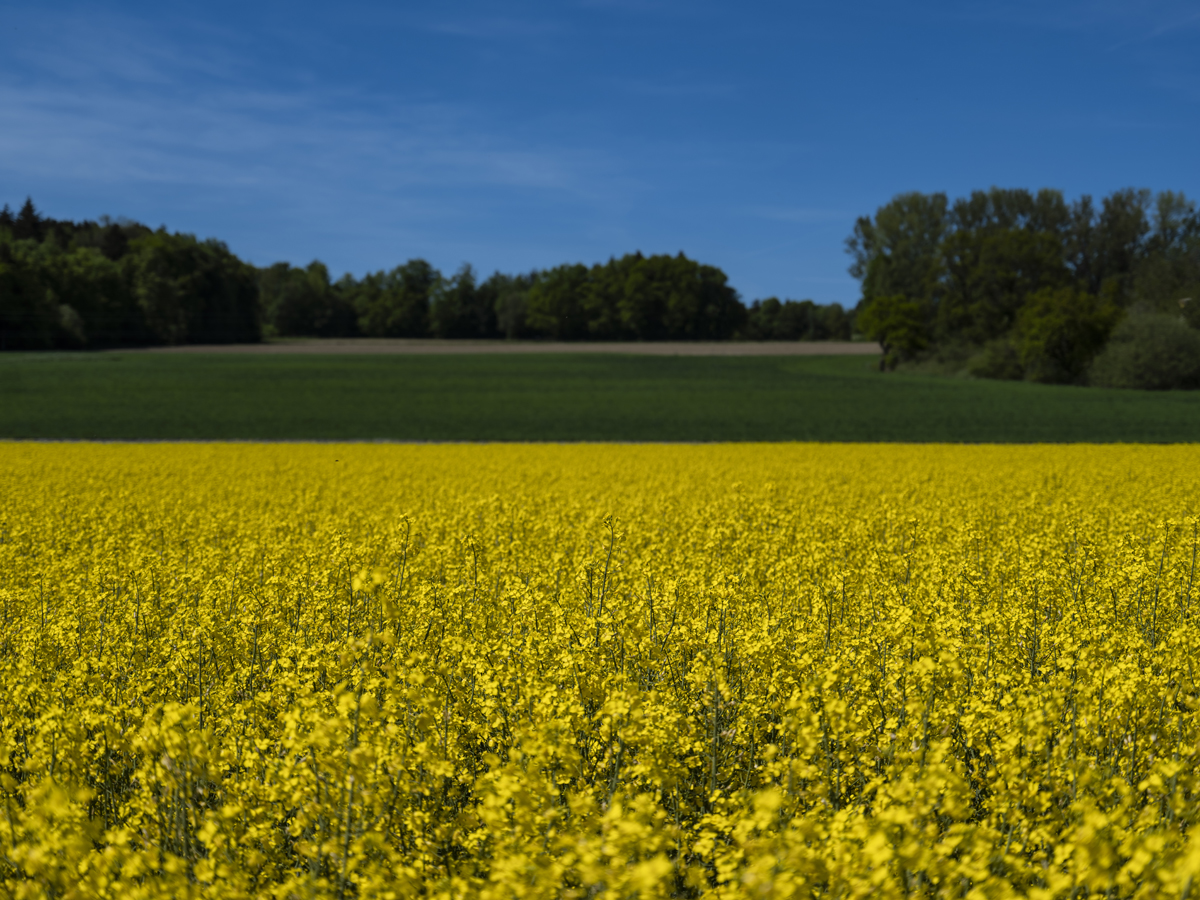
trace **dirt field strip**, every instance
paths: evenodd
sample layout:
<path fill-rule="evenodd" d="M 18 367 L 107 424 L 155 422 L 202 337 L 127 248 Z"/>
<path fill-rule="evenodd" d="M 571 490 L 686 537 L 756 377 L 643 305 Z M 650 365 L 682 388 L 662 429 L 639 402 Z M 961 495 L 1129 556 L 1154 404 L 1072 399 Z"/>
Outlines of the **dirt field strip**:
<path fill-rule="evenodd" d="M 406 355 L 527 354 L 603 354 L 653 356 L 847 356 L 873 356 L 882 352 L 878 344 L 865 342 L 560 342 L 354 338 L 342 339 L 273 340 L 258 344 L 194 345 L 114 351 L 123 353 L 212 354 Z"/>

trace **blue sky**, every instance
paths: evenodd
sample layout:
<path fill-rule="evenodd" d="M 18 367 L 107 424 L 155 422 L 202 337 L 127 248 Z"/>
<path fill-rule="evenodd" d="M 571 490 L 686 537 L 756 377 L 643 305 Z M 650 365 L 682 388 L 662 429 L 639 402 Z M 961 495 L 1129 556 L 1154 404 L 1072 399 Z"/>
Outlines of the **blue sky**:
<path fill-rule="evenodd" d="M 226 3 L 4 4 L 0 43 L 0 201 L 17 206 L 28 194 L 50 216 L 75 219 L 114 215 L 221 239 L 251 263 L 325 261 L 334 273 L 364 274 L 422 255 L 447 273 L 470 261 L 483 274 L 604 260 L 634 250 L 685 254 L 723 268 L 746 300 L 772 295 L 853 304 L 859 296 L 842 245 L 855 220 L 904 190 L 945 191 L 953 196 L 989 186 L 1062 188 L 1069 198 L 1132 186 L 1200 192 L 1200 7 L 1190 2 L 832 3 L 712 3 L 701 0 L 586 0 L 554 3 Z"/>

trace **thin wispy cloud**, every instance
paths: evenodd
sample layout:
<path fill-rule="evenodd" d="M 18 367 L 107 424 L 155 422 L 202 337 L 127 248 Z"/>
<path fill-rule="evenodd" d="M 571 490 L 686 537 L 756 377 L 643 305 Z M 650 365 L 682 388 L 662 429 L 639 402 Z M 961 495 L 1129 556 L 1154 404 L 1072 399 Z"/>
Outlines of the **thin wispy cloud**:
<path fill-rule="evenodd" d="M 0 83 L 0 165 L 18 163 L 27 171 L 50 175 L 190 183 L 207 186 L 287 184 L 312 178 L 353 180 L 369 167 L 376 184 L 394 189 L 409 185 L 492 185 L 586 195 L 599 167 L 611 166 L 600 151 L 528 146 L 481 126 L 479 110 L 448 103 L 403 104 L 343 87 L 275 89 L 238 87 L 235 67 L 219 60 L 200 61 L 158 35 L 140 33 L 136 22 L 122 22 L 120 27 L 80 24 L 65 29 L 52 47 L 29 46 L 21 55 L 27 74 L 20 84 Z M 198 72 L 216 77 L 199 84 L 193 78 Z M 82 39 L 83 32 L 101 35 L 100 41 Z"/>
<path fill-rule="evenodd" d="M 61 191 L 73 184 L 104 195 L 110 184 L 126 199 L 74 213 L 75 217 L 137 213 L 128 199 L 155 196 L 187 197 L 191 215 L 173 217 L 172 225 L 231 240 L 235 250 L 262 265 L 283 257 L 302 263 L 314 255 L 331 261 L 336 270 L 388 267 L 411 255 L 425 254 L 450 267 L 467 258 L 498 268 L 502 248 L 476 256 L 482 241 L 461 227 L 475 228 L 513 200 L 590 208 L 597 217 L 637 186 L 605 149 L 545 144 L 488 127 L 486 113 L 466 102 L 403 102 L 344 84 L 307 85 L 295 78 L 280 85 L 247 78 L 233 66 L 201 64 L 164 38 L 125 23 L 101 42 L 120 50 L 112 55 L 68 32 L 60 45 L 26 51 L 20 82 L 0 72 L 0 184 L 54 183 Z M 245 209 L 250 233 L 187 223 L 209 218 L 208 208 L 223 218 Z M 393 248 L 365 263 L 347 258 L 346 253 L 380 243 Z M 288 235 L 305 228 L 306 236 L 287 250 Z M 259 227 L 274 216 L 283 218 L 268 234 Z M 153 225 L 168 216 L 141 212 Z"/>
<path fill-rule="evenodd" d="M 253 262 L 322 258 L 336 271 L 372 271 L 420 254 L 449 269 L 468 259 L 482 271 L 517 271 L 632 252 L 679 252 L 723 267 L 745 296 L 796 296 L 798 280 L 819 299 L 854 302 L 858 287 L 845 273 L 842 242 L 853 222 L 904 190 L 940 190 L 956 196 L 997 183 L 1101 195 L 1137 183 L 1200 194 L 1190 149 L 1200 137 L 1200 72 L 1186 45 L 1200 21 L 1192 3 L 1166 0 L 1135 6 L 1121 2 L 922 4 L 901 9 L 873 0 L 852 8 L 641 0 L 578 0 L 566 4 L 462 2 L 249 4 L 224 0 L 183 8 L 116 0 L 104 6 L 72 0 L 51 10 L 30 4 L 6 10 L 0 42 L 0 202 L 19 203 L 28 193 L 50 214 L 76 218 L 123 214 L 222 239 Z"/>
<path fill-rule="evenodd" d="M 0 137 L 0 155 L 9 162 L 22 161 L 22 167 L 48 175 L 71 172 L 77 177 L 101 176 L 145 180 L 171 180 L 211 186 L 253 183 L 290 183 L 299 176 L 355 179 L 367 165 L 378 183 L 394 188 L 410 185 L 488 185 L 563 192 L 586 197 L 597 168 L 607 165 L 601 153 L 586 150 L 574 153 L 517 146 L 504 138 L 457 126 L 463 111 L 433 107 L 395 108 L 373 113 L 343 111 L 336 95 L 213 93 L 182 105 L 174 101 L 44 88 L 26 91 L 0 85 L 0 121 L 7 123 Z"/>
<path fill-rule="evenodd" d="M 123 15 L 69 15 L 61 13 L 44 19 L 26 17 L 17 24 L 25 39 L 6 49 L 26 74 L 40 80 L 80 84 L 103 82 L 160 87 L 181 87 L 182 77 L 235 82 L 250 73 L 252 58 L 240 44 L 239 35 L 198 23 L 185 29 L 191 42 L 185 51 L 179 44 L 179 38 L 161 29 L 149 29 L 141 20 Z"/>

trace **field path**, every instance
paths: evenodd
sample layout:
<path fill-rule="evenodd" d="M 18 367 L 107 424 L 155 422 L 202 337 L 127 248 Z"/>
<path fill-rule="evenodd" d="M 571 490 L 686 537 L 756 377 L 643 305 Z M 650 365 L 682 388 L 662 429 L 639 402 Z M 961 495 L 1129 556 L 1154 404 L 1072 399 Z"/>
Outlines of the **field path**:
<path fill-rule="evenodd" d="M 866 342 L 548 342 L 522 341 L 351 338 L 272 340 L 259 344 L 193 345 L 116 351 L 123 353 L 205 354 L 210 353 L 284 355 L 296 354 L 329 355 L 336 354 L 373 355 L 556 354 L 618 354 L 646 356 L 873 356 L 882 352 L 878 344 Z"/>

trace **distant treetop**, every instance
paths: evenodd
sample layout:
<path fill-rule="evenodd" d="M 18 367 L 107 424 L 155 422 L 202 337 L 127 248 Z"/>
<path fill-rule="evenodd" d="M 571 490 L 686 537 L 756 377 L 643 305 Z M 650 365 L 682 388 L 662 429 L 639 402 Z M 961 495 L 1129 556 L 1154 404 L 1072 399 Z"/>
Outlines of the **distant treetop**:
<path fill-rule="evenodd" d="M 391 270 L 332 281 L 328 269 L 317 260 L 303 269 L 284 262 L 258 269 L 239 260 L 219 241 L 157 230 L 129 220 L 61 221 L 41 216 L 29 198 L 15 215 L 7 204 L 0 212 L 0 349 L 104 347 L 162 344 L 250 342 L 273 336 L 342 336 L 589 340 L 793 340 L 850 339 L 852 318 L 840 307 L 772 298 L 745 307 L 721 270 L 684 256 L 630 254 L 588 267 L 577 263 L 515 276 L 497 272 L 482 281 L 468 264 L 446 277 L 423 259 L 413 259 Z"/>
<path fill-rule="evenodd" d="M 853 261 L 849 271 L 862 283 L 862 298 L 856 310 L 859 330 L 884 344 L 884 368 L 909 363 L 947 370 L 966 370 L 978 376 L 1086 384 L 1093 361 L 1104 349 L 1114 328 L 1127 317 L 1161 313 L 1183 328 L 1200 326 L 1200 310 L 1179 300 L 1200 293 L 1200 213 L 1182 193 L 1129 189 L 1116 191 L 1096 205 L 1088 195 L 1068 204 L 1059 190 L 990 189 L 948 202 L 946 194 L 901 193 L 870 216 L 859 218 L 846 244 Z M 1162 330 L 1126 328 L 1122 336 L 1157 334 Z"/>

